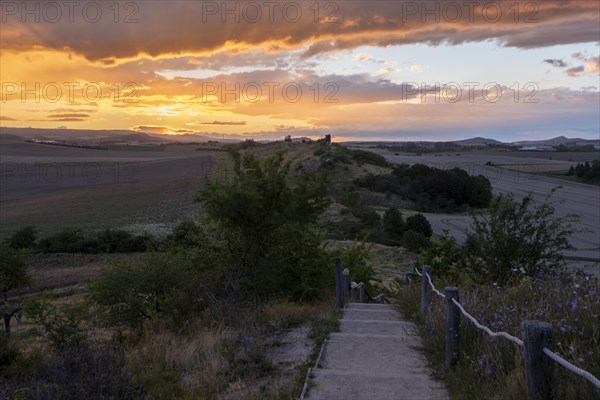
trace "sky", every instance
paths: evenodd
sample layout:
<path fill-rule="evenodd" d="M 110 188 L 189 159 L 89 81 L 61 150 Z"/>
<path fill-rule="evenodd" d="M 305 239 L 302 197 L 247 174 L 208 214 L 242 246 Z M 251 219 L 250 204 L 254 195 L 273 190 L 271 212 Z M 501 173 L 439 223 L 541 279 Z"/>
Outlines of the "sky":
<path fill-rule="evenodd" d="M 260 139 L 281 139 L 284 135 L 318 137 L 328 133 L 341 140 L 453 140 L 479 136 L 505 141 L 531 140 L 561 136 L 600 139 L 600 2 L 587 0 L 501 1 L 475 0 L 367 1 L 78 1 L 2 1 L 0 27 L 0 126 L 15 127 L 128 130 L 172 135 L 190 133 Z"/>

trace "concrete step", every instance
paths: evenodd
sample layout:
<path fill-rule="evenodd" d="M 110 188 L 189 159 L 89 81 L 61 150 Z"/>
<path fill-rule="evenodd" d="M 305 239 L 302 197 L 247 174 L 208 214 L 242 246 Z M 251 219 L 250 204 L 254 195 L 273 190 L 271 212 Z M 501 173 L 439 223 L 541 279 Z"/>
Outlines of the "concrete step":
<path fill-rule="evenodd" d="M 349 319 L 340 320 L 340 332 L 343 333 L 375 334 L 396 335 L 396 336 L 409 335 L 413 336 L 417 334 L 415 325 L 413 323 L 405 321 L 389 320 L 371 320 Z"/>
<path fill-rule="evenodd" d="M 427 374 L 425 357 L 414 349 L 421 345 L 418 336 L 402 335 L 368 334 L 346 333 L 332 333 L 326 345 L 320 365 L 324 368 L 344 370 L 379 372 L 392 371 L 411 371 Z"/>
<path fill-rule="evenodd" d="M 354 399 L 367 400 L 444 400 L 448 399 L 442 385 L 431 378 L 425 373 L 387 373 L 361 372 L 331 369 L 312 369 L 314 387 L 310 389 L 307 398 L 315 400 L 350 400 Z"/>
<path fill-rule="evenodd" d="M 388 304 L 366 303 L 350 303 L 346 304 L 345 309 L 352 309 L 352 310 L 356 309 L 377 310 L 394 310 L 393 306 L 392 306 Z"/>
<path fill-rule="evenodd" d="M 374 320 L 395 321 L 399 321 L 399 316 L 397 312 L 392 309 L 381 309 L 377 308 L 371 309 L 349 308 L 343 310 L 343 320 L 353 319 L 357 320 Z"/>

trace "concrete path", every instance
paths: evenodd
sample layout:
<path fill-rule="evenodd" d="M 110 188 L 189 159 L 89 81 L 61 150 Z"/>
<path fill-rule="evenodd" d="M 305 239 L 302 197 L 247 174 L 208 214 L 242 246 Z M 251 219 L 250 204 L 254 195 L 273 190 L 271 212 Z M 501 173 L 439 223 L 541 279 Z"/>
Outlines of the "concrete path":
<path fill-rule="evenodd" d="M 401 320 L 400 316 L 390 305 L 350 303 L 345 307 L 339 333 L 332 333 L 325 346 L 324 352 L 318 368 L 312 370 L 311 385 L 306 398 L 322 400 L 433 400 L 448 399 L 448 395 L 443 385 L 431 378 L 425 357 L 417 349 L 420 345 L 420 339 L 417 335 L 414 324 Z"/>

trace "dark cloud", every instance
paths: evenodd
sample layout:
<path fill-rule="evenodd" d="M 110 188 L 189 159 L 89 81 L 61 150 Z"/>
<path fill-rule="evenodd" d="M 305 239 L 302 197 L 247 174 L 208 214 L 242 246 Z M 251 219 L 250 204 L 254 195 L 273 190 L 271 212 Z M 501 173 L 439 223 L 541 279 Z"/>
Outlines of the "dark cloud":
<path fill-rule="evenodd" d="M 496 0 L 480 0 L 476 2 L 451 2 L 458 11 L 448 9 L 446 1 L 410 2 L 372 1 L 319 2 L 322 15 L 315 16 L 314 2 L 279 2 L 271 16 L 269 9 L 263 9 L 259 20 L 249 20 L 245 2 L 227 2 L 159 1 L 135 2 L 139 10 L 134 14 L 135 21 L 114 23 L 111 2 L 101 2 L 104 17 L 93 23 L 78 16 L 72 24 L 66 17 L 57 23 L 41 22 L 21 22 L 21 14 L 9 15 L 1 31 L 3 51 L 26 51 L 38 46 L 76 53 L 109 66 L 120 60 L 145 55 L 156 57 L 164 55 L 171 57 L 195 53 L 241 52 L 261 48 L 273 53 L 280 53 L 288 49 L 309 46 L 305 57 L 328 51 L 354 48 L 363 45 L 383 46 L 422 43 L 433 45 L 444 43 L 454 44 L 495 40 L 502 45 L 521 48 L 532 48 L 574 43 L 597 42 L 600 32 L 597 2 L 587 1 L 551 0 L 532 2 L 533 8 L 523 9 L 515 22 L 514 2 L 500 2 Z M 335 23 L 325 23 L 322 18 L 332 10 L 337 18 Z M 239 8 L 238 15 L 221 15 L 224 7 Z M 425 3 L 428 9 L 437 9 L 438 22 L 435 16 L 424 14 Z M 216 15 L 206 9 L 208 3 L 217 6 Z M 410 12 L 406 7 L 406 2 L 417 6 L 416 12 Z M 337 10 L 328 9 L 326 4 L 335 4 Z"/>
<path fill-rule="evenodd" d="M 552 65 L 556 67 L 563 68 L 568 66 L 567 62 L 566 64 L 562 59 L 545 59 L 544 62 Z"/>
<path fill-rule="evenodd" d="M 11 117 L 5 116 L 1 116 L 0 114 L 0 121 L 17 121 L 17 119 Z"/>

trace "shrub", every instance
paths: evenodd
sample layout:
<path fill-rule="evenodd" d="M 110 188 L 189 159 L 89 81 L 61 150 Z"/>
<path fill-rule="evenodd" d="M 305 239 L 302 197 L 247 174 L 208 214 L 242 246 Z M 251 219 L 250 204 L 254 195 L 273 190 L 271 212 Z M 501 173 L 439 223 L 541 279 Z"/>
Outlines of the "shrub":
<path fill-rule="evenodd" d="M 339 257 L 342 264 L 342 268 L 348 268 L 350 272 L 352 281 L 357 283 L 364 282 L 369 290 L 372 286 L 372 282 L 378 281 L 374 270 L 369 262 L 372 245 L 369 245 L 365 242 L 351 244 L 336 251 L 336 256 Z"/>
<path fill-rule="evenodd" d="M 401 212 L 396 207 L 392 207 L 385 211 L 383 221 L 383 225 L 385 232 L 395 237 L 400 237 L 405 230 L 405 223 Z"/>
<path fill-rule="evenodd" d="M 328 204 L 325 182 L 310 174 L 303 174 L 294 188 L 288 182 L 290 163 L 284 161 L 282 153 L 262 160 L 248 154 L 243 157 L 244 171 L 239 171 L 234 180 L 227 182 L 218 181 L 209 183 L 198 199 L 204 203 L 208 218 L 215 223 L 215 235 L 220 241 L 217 245 L 224 250 L 224 257 L 221 261 L 227 284 L 225 296 L 234 301 L 246 299 L 265 300 L 271 295 L 297 297 L 300 293 L 294 289 L 300 281 L 305 288 L 312 287 L 319 290 L 328 283 L 323 274 L 333 272 L 323 268 L 324 250 L 320 238 L 320 231 L 316 229 L 317 218 Z"/>
<path fill-rule="evenodd" d="M 186 220 L 181 222 L 174 228 L 172 232 L 166 239 L 173 245 L 188 248 L 200 247 L 203 241 L 206 241 L 202 227 L 198 224 L 191 220 Z"/>
<path fill-rule="evenodd" d="M 66 350 L 78 349 L 84 347 L 86 340 L 86 332 L 80 324 L 81 316 L 82 312 L 77 307 L 68 305 L 57 307 L 52 305 L 46 301 L 37 301 L 33 300 L 26 304 L 26 313 L 30 319 L 41 326 L 44 334 L 50 341 L 52 345 L 58 352 L 62 353 Z"/>
<path fill-rule="evenodd" d="M 429 246 L 430 243 L 429 238 L 420 232 L 418 232 L 409 229 L 403 233 L 402 240 L 402 245 L 411 252 L 418 253 L 423 249 Z"/>
<path fill-rule="evenodd" d="M 560 269 L 564 264 L 563 252 L 572 248 L 569 242 L 569 236 L 578 230 L 573 226 L 579 219 L 574 214 L 556 218 L 554 204 L 551 198 L 556 190 L 554 188 L 541 204 L 536 204 L 530 194 L 519 203 L 515 201 L 513 195 L 497 197 L 492 203 L 489 215 L 474 215 L 472 225 L 474 232 L 469 235 L 465 245 L 466 263 L 471 276 L 479 282 L 494 283 L 501 285 L 513 283 L 526 276 L 533 277 L 541 273 L 549 273 Z"/>
<path fill-rule="evenodd" d="M 406 219 L 406 230 L 410 230 L 423 234 L 427 239 L 432 236 L 433 232 L 431 225 L 424 215 L 420 214 L 416 214 L 411 216 Z"/>
<path fill-rule="evenodd" d="M 395 167 L 391 174 L 370 175 L 354 180 L 357 186 L 367 188 L 376 192 L 397 194 L 415 202 L 419 210 L 428 211 L 447 211 L 452 212 L 461 210 L 467 206 L 478 208 L 488 206 L 492 196 L 491 185 L 485 176 L 469 176 L 466 171 L 458 168 L 447 170 L 433 168 L 420 164 L 409 166 L 404 164 Z"/>
<path fill-rule="evenodd" d="M 112 265 L 91 285 L 89 297 L 91 301 L 100 306 L 106 320 L 109 324 L 141 328 L 144 322 L 153 319 L 169 320 L 177 325 L 183 323 L 186 317 L 198 309 L 198 304 L 204 300 L 202 286 L 198 279 L 200 272 L 195 273 L 193 258 L 185 253 L 147 253 L 138 262 L 119 262 Z"/>
<path fill-rule="evenodd" d="M 28 266 L 22 251 L 4 245 L 0 245 L 0 291 L 5 302 L 7 300 L 8 292 L 12 290 L 30 285 L 32 281 L 28 271 Z"/>
<path fill-rule="evenodd" d="M 351 150 L 351 155 L 353 160 L 359 163 L 369 164 L 377 166 L 386 167 L 390 166 L 386 159 L 382 156 L 378 154 L 368 151 L 356 149 L 357 150 Z"/>
<path fill-rule="evenodd" d="M 10 237 L 7 241 L 7 245 L 15 249 L 19 249 L 32 248 L 36 246 L 38 235 L 39 233 L 34 226 L 27 226 L 18 231 Z"/>

